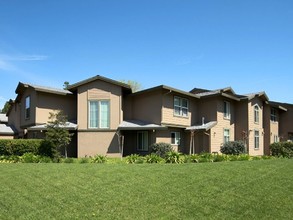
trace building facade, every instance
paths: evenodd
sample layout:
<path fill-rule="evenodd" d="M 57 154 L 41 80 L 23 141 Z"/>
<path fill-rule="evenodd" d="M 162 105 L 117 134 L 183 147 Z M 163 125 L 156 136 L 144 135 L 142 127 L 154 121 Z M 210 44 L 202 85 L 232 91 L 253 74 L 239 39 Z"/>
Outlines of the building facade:
<path fill-rule="evenodd" d="M 249 155 L 258 155 L 269 154 L 269 145 L 280 140 L 288 140 L 293 138 L 293 105 L 274 102 L 270 102 L 267 96 L 264 92 L 245 95 L 236 94 L 231 87 L 214 90 L 208 90 L 196 88 L 188 92 L 162 85 L 133 93 L 129 85 L 101 76 L 96 76 L 68 86 L 67 90 L 57 89 L 29 84 L 19 83 L 16 90 L 16 99 L 10 102 L 11 106 L 7 114 L 8 118 L 8 126 L 13 127 L 13 138 L 43 138 L 46 131 L 46 125 L 48 121 L 49 113 L 61 109 L 68 118 L 68 128 L 73 134 L 70 156 L 77 157 L 93 156 L 97 154 L 107 155 L 113 157 L 123 156 L 135 153 L 144 155 L 150 153 L 151 144 L 161 142 L 170 143 L 176 151 L 188 154 L 206 152 L 220 152 L 220 146 L 229 141 L 242 140 L 245 144 Z"/>

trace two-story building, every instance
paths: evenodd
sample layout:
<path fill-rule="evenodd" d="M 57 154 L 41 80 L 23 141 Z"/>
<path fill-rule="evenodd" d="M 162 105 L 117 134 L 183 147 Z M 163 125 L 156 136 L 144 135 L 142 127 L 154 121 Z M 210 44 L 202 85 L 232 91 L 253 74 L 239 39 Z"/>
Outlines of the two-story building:
<path fill-rule="evenodd" d="M 122 155 L 128 155 L 133 153 L 146 154 L 150 153 L 150 144 L 161 142 L 170 143 L 175 150 L 183 153 L 220 152 L 220 147 L 228 141 L 241 140 L 245 142 L 249 155 L 262 155 L 269 152 L 268 145 L 282 137 L 287 140 L 293 132 L 290 126 L 286 125 L 292 118 L 292 105 L 285 106 L 270 102 L 264 92 L 245 95 L 237 95 L 231 87 L 214 90 L 200 89 L 196 88 L 189 92 L 184 91 L 164 85 L 159 86 L 133 93 L 129 85 L 101 76 L 96 76 L 68 86 L 67 90 L 34 85 L 20 82 L 16 90 L 17 98 L 10 102 L 11 106 L 8 112 L 8 124 L 15 128 L 14 135 L 20 138 L 43 138 L 46 131 L 46 126 L 50 112 L 61 109 L 68 117 L 67 129 L 74 134 L 70 148 L 69 156 L 85 157 L 100 154 L 116 157 Z"/>

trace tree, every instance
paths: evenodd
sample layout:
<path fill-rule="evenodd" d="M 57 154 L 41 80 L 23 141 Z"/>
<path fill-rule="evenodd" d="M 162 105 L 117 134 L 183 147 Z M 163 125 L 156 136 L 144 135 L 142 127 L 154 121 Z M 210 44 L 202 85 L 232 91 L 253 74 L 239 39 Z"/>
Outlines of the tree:
<path fill-rule="evenodd" d="M 67 159 L 67 147 L 71 141 L 71 138 L 73 134 L 70 134 L 68 130 L 66 129 L 67 117 L 61 110 L 56 111 L 58 112 L 50 112 L 48 124 L 47 125 L 46 140 L 52 143 L 54 150 L 55 157 L 59 157 L 60 155 L 60 150 L 61 150 L 63 146 L 65 150 L 65 156 Z"/>
<path fill-rule="evenodd" d="M 66 90 L 68 89 L 69 83 L 68 81 L 65 81 L 63 85 L 63 89 Z"/>
<path fill-rule="evenodd" d="M 4 106 L 2 110 L 1 109 L 1 113 L 2 113 L 6 114 L 8 111 L 10 107 L 10 105 L 9 101 L 7 101 Z"/>
<path fill-rule="evenodd" d="M 132 92 L 136 92 L 141 90 L 142 89 L 142 85 L 138 82 L 131 80 L 126 80 L 128 81 L 124 80 L 121 80 L 121 82 L 127 84 L 131 87 L 132 91 Z"/>

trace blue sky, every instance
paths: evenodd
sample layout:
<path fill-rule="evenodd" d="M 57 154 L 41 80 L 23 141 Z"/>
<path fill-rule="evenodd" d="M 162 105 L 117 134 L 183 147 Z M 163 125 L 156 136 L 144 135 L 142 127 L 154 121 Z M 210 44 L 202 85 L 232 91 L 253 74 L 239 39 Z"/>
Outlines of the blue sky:
<path fill-rule="evenodd" d="M 271 100 L 293 103 L 293 0 L 287 0 L 123 0 L 8 0 L 0 0 L 0 109 L 7 100 L 16 98 L 15 91 L 18 81 L 62 88 L 64 80 L 73 83 L 97 75 L 101 75 L 118 80 L 134 80 L 139 82 L 146 88 L 163 84 L 188 91 L 195 87 L 214 89 L 232 86 L 236 93 L 243 94 L 265 90 Z"/>

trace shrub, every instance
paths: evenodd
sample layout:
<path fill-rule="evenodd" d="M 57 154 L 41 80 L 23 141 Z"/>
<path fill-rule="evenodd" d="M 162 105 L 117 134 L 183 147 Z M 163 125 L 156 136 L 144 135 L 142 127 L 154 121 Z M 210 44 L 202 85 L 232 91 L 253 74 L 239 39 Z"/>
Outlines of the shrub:
<path fill-rule="evenodd" d="M 166 143 L 161 142 L 159 143 L 155 143 L 151 145 L 152 152 L 163 158 L 164 158 L 167 153 L 173 151 L 173 149 L 171 145 L 172 144 Z"/>
<path fill-rule="evenodd" d="M 90 161 L 90 158 L 86 157 L 82 158 L 80 158 L 79 157 L 78 162 L 82 164 L 87 163 L 91 162 Z"/>
<path fill-rule="evenodd" d="M 107 156 L 101 155 L 98 155 L 94 156 L 91 160 L 92 163 L 106 163 L 107 161 Z"/>
<path fill-rule="evenodd" d="M 137 154 L 132 154 L 126 157 L 126 163 L 129 164 L 134 164 L 143 163 L 144 161 L 144 157 L 141 156 Z"/>
<path fill-rule="evenodd" d="M 150 154 L 146 156 L 145 157 L 146 163 L 163 163 L 164 161 L 164 159 L 158 155 L 153 153 L 151 154 Z"/>
<path fill-rule="evenodd" d="M 180 158 L 180 153 L 178 153 L 173 151 L 169 151 L 171 152 L 167 152 L 165 156 L 165 159 L 166 163 L 177 163 L 175 164 L 183 163 L 184 161 L 184 160 Z"/>
<path fill-rule="evenodd" d="M 292 158 L 293 156 L 293 142 L 286 141 L 284 142 L 280 142 L 274 143 L 270 145 L 270 148 L 272 156 L 283 157 Z"/>
<path fill-rule="evenodd" d="M 192 154 L 194 155 L 184 155 L 184 163 L 198 163 L 199 162 L 198 159 L 199 156 L 196 154 Z"/>
<path fill-rule="evenodd" d="M 64 163 L 74 163 L 74 159 L 69 157 L 67 158 L 65 158 L 61 161 Z"/>
<path fill-rule="evenodd" d="M 42 140 L 40 139 L 17 139 L 7 140 L 3 139 L 5 140 L 0 140 L 0 155 L 8 155 L 6 156 L 16 155 L 20 156 L 26 153 L 29 153 L 38 154 L 38 150 L 42 142 Z"/>
<path fill-rule="evenodd" d="M 26 153 L 22 155 L 21 158 L 21 162 L 26 163 L 38 163 L 40 158 L 38 157 L 40 156 L 35 155 L 32 153 Z"/>
<path fill-rule="evenodd" d="M 244 153 L 245 153 L 245 146 L 243 142 L 241 141 L 232 141 L 225 143 L 221 148 L 221 150 L 220 148 L 221 153 L 225 154 L 234 155 L 238 155 Z"/>

